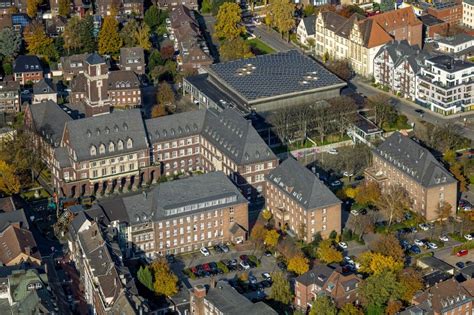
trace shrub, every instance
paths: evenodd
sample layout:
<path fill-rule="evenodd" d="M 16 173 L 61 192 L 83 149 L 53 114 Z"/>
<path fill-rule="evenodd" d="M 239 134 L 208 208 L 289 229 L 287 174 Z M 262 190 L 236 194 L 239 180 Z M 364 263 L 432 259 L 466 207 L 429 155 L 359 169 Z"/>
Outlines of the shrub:
<path fill-rule="evenodd" d="M 188 268 L 186 269 L 184 269 L 183 272 L 187 277 L 193 280 L 197 279 L 196 278 L 195 274 Z"/>
<path fill-rule="evenodd" d="M 249 255 L 251 256 L 248 256 L 248 259 L 256 265 L 258 266 L 256 267 L 259 267 L 261 263 L 257 257 L 253 255 Z"/>
<path fill-rule="evenodd" d="M 469 241 L 454 247 L 452 250 L 452 254 L 456 254 L 459 251 L 464 249 L 469 250 L 474 248 L 474 241 Z"/>
<path fill-rule="evenodd" d="M 224 273 L 228 273 L 229 271 L 228 267 L 223 263 L 219 261 L 218 263 L 217 261 L 217 267 Z"/>

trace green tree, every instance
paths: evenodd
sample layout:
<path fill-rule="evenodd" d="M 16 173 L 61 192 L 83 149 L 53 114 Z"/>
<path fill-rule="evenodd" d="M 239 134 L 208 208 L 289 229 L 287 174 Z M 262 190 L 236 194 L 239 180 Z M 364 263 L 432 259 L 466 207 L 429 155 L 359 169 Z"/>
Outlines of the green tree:
<path fill-rule="evenodd" d="M 339 315 L 363 315 L 364 313 L 357 307 L 353 304 L 347 303 L 341 308 L 338 314 Z"/>
<path fill-rule="evenodd" d="M 291 292 L 290 283 L 282 272 L 277 271 L 277 272 L 272 273 L 272 278 L 273 282 L 271 291 L 270 298 L 283 304 L 288 304 L 292 302 L 293 297 Z"/>
<path fill-rule="evenodd" d="M 125 47 L 134 47 L 138 45 L 138 43 L 137 39 L 135 35 L 139 28 L 139 23 L 134 19 L 129 19 L 125 25 L 123 27 L 120 32 L 120 36 L 122 39 L 123 43 Z"/>
<path fill-rule="evenodd" d="M 332 240 L 328 239 L 321 241 L 317 250 L 317 255 L 319 259 L 328 264 L 335 262 L 339 262 L 342 261 L 342 253 L 336 249 L 333 245 Z"/>
<path fill-rule="evenodd" d="M 217 38 L 222 39 L 233 40 L 240 37 L 241 35 L 245 33 L 245 28 L 241 24 L 241 12 L 240 8 L 238 4 L 234 2 L 228 2 L 221 5 L 218 12 L 215 25 L 215 34 Z"/>
<path fill-rule="evenodd" d="M 81 29 L 82 23 L 80 17 L 76 16 L 72 16 L 74 17 L 69 18 L 64 30 L 62 36 L 64 40 L 64 48 L 68 53 L 75 52 L 82 48 L 83 46 L 81 34 Z"/>
<path fill-rule="evenodd" d="M 319 295 L 315 300 L 312 305 L 309 315 L 336 315 L 337 313 L 337 309 L 334 303 L 331 299 L 330 297 L 323 295 Z"/>
<path fill-rule="evenodd" d="M 304 6 L 304 10 L 303 12 L 305 17 L 307 17 L 315 14 L 315 6 L 314 6 L 310 4 Z"/>
<path fill-rule="evenodd" d="M 9 27 L 4 27 L 0 32 L 0 55 L 7 58 L 11 60 L 16 56 L 20 49 L 22 40 L 20 34 Z"/>
<path fill-rule="evenodd" d="M 271 22 L 271 25 L 277 28 L 283 37 L 286 33 L 289 39 L 289 31 L 295 26 L 294 13 L 294 5 L 291 1 L 287 0 L 274 0 L 269 3 L 268 9 L 268 13 L 270 14 L 269 18 Z"/>
<path fill-rule="evenodd" d="M 150 34 L 150 28 L 147 24 L 143 23 L 142 23 L 138 29 L 137 29 L 133 35 L 134 36 L 138 46 L 142 48 L 147 51 L 151 49 Z"/>
<path fill-rule="evenodd" d="M 149 27 L 153 32 L 160 23 L 161 14 L 160 11 L 157 6 L 153 5 L 147 9 L 144 16 L 144 21 Z"/>
<path fill-rule="evenodd" d="M 88 15 L 81 20 L 79 31 L 79 36 L 81 44 L 81 53 L 91 53 L 97 50 L 97 43 L 96 38 L 94 35 L 94 24 L 92 15 Z"/>
<path fill-rule="evenodd" d="M 69 0 L 58 0 L 58 14 L 63 17 L 67 17 L 70 13 L 70 4 Z"/>
<path fill-rule="evenodd" d="M 162 259 L 163 260 L 158 260 L 153 263 L 151 267 L 154 273 L 154 285 L 153 285 L 155 293 L 159 295 L 163 295 L 169 297 L 177 293 L 178 290 L 177 285 L 178 277 L 170 270 L 166 261 Z"/>
<path fill-rule="evenodd" d="M 396 276 L 393 272 L 384 272 L 376 274 L 370 276 L 362 282 L 359 288 L 359 293 L 362 295 L 364 304 L 367 306 L 371 306 L 377 309 L 384 309 L 387 304 L 389 300 L 398 300 L 402 296 L 403 290 L 397 281 Z"/>
<path fill-rule="evenodd" d="M 205 14 L 210 13 L 211 13 L 212 7 L 211 1 L 209 0 L 203 0 L 201 6 L 201 12 Z"/>
<path fill-rule="evenodd" d="M 172 88 L 169 83 L 165 82 L 161 82 L 158 87 L 157 97 L 157 101 L 158 105 L 164 106 L 168 106 L 173 104 L 175 101 L 175 96 Z"/>
<path fill-rule="evenodd" d="M 138 271 L 137 273 L 137 277 L 140 282 L 141 283 L 147 288 L 151 291 L 155 290 L 154 289 L 153 278 L 153 276 L 149 268 L 145 266 L 141 266 Z"/>
<path fill-rule="evenodd" d="M 114 55 L 118 54 L 122 45 L 122 40 L 119 34 L 118 29 L 118 22 L 115 17 L 111 16 L 106 16 L 99 34 L 98 49 L 99 47 L 99 54 L 103 55 L 105 54 Z"/>
<path fill-rule="evenodd" d="M 219 50 L 220 57 L 222 61 L 228 61 L 237 59 L 254 57 L 254 55 L 250 49 L 250 45 L 244 40 L 240 38 L 236 38 L 232 40 L 226 40 L 221 43 Z"/>
<path fill-rule="evenodd" d="M 20 190 L 20 182 L 18 178 L 12 165 L 7 164 L 4 160 L 0 160 L 0 192 L 9 195 L 18 193 Z"/>

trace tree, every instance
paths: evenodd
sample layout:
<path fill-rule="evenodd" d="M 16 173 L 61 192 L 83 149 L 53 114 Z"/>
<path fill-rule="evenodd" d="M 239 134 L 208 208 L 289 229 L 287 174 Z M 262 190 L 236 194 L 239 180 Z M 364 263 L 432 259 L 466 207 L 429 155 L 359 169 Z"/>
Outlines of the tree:
<path fill-rule="evenodd" d="M 353 72 L 351 67 L 348 61 L 344 60 L 333 60 L 333 61 L 326 63 L 326 67 L 340 78 L 343 80 L 348 81 L 352 76 Z"/>
<path fill-rule="evenodd" d="M 81 20 L 79 31 L 79 36 L 81 44 L 81 53 L 91 53 L 97 50 L 97 43 L 96 38 L 94 32 L 94 23 L 92 15 L 88 15 Z"/>
<path fill-rule="evenodd" d="M 398 313 L 402 308 L 403 305 L 402 304 L 400 301 L 390 300 L 387 305 L 385 312 L 386 315 L 393 315 L 398 314 Z"/>
<path fill-rule="evenodd" d="M 397 277 L 401 287 L 402 287 L 402 294 L 400 298 L 405 302 L 410 303 L 416 292 L 423 289 L 423 282 L 422 275 L 416 269 L 412 268 L 405 268 L 398 273 Z"/>
<path fill-rule="evenodd" d="M 444 151 L 443 156 L 443 160 L 450 165 L 452 165 L 456 163 L 456 154 L 455 150 L 451 149 L 448 149 Z"/>
<path fill-rule="evenodd" d="M 160 105 L 164 106 L 168 106 L 172 105 L 175 101 L 175 96 L 170 84 L 164 81 L 165 82 L 160 83 L 158 87 L 157 98 L 157 103 Z"/>
<path fill-rule="evenodd" d="M 37 14 L 38 8 L 38 0 L 27 0 L 26 3 L 27 7 L 26 10 L 27 14 L 30 18 L 34 18 Z"/>
<path fill-rule="evenodd" d="M 319 246 L 317 250 L 317 254 L 318 258 L 327 264 L 338 262 L 342 261 L 343 257 L 342 258 L 342 253 L 336 249 L 333 245 L 332 240 L 328 239 L 320 242 Z"/>
<path fill-rule="evenodd" d="M 276 246 L 278 244 L 279 236 L 280 236 L 278 232 L 275 230 L 268 230 L 265 235 L 264 244 L 268 247 L 272 248 Z"/>
<path fill-rule="evenodd" d="M 146 11 L 144 15 L 144 21 L 150 28 L 153 32 L 155 30 L 157 26 L 161 24 L 160 22 L 161 20 L 161 15 L 160 11 L 157 6 L 153 5 L 146 10 Z"/>
<path fill-rule="evenodd" d="M 307 17 L 315 14 L 315 6 L 311 5 L 312 4 L 308 4 L 304 6 L 304 16 Z"/>
<path fill-rule="evenodd" d="M 394 219 L 399 220 L 403 218 L 404 213 L 411 205 L 411 201 L 409 197 L 408 193 L 402 186 L 398 185 L 391 185 L 382 193 L 380 197 L 374 204 L 389 218 L 388 226 L 392 226 L 391 225 Z"/>
<path fill-rule="evenodd" d="M 402 289 L 399 285 L 397 281 L 396 276 L 393 272 L 384 272 L 369 276 L 367 279 L 362 282 L 359 288 L 359 292 L 363 299 L 363 303 L 368 307 L 372 306 L 376 309 L 385 308 L 385 306 L 389 300 L 398 300 L 402 293 Z M 377 314 L 375 313 L 369 313 L 370 314 Z"/>
<path fill-rule="evenodd" d="M 373 110 L 375 116 L 374 121 L 381 129 L 386 124 L 393 124 L 396 120 L 398 115 L 394 107 L 391 105 L 389 96 L 380 93 L 376 95 L 369 97 L 368 103 L 369 107 Z"/>
<path fill-rule="evenodd" d="M 309 270 L 309 260 L 303 256 L 302 255 L 298 255 L 289 259 L 288 264 L 288 269 L 289 271 L 293 271 L 297 274 L 299 275 L 303 274 Z"/>
<path fill-rule="evenodd" d="M 49 59 L 55 59 L 57 56 L 53 43 L 53 39 L 46 35 L 43 25 L 37 22 L 34 22 L 25 27 L 23 34 L 27 49 L 30 54 L 42 56 L 46 57 Z"/>
<path fill-rule="evenodd" d="M 210 13 L 212 9 L 212 5 L 210 0 L 203 0 L 201 6 L 201 12 L 205 14 Z"/>
<path fill-rule="evenodd" d="M 290 283 L 282 272 L 277 271 L 271 274 L 273 282 L 271 291 L 270 298 L 283 304 L 287 304 L 291 303 L 293 297 L 291 292 Z"/>
<path fill-rule="evenodd" d="M 11 60 L 16 56 L 20 49 L 21 45 L 21 35 L 9 27 L 5 27 L 0 32 L 0 55 L 7 58 Z"/>
<path fill-rule="evenodd" d="M 123 43 L 125 47 L 133 47 L 137 46 L 138 42 L 137 43 L 137 38 L 135 35 L 137 32 L 139 28 L 139 23 L 134 19 L 129 19 L 120 31 L 120 36 L 122 39 Z"/>
<path fill-rule="evenodd" d="M 220 6 L 216 19 L 215 28 L 215 34 L 218 39 L 234 40 L 235 39 L 240 38 L 241 35 L 245 33 L 245 27 L 241 25 L 241 10 L 238 4 L 234 2 L 226 2 Z"/>
<path fill-rule="evenodd" d="M 458 180 L 459 184 L 459 188 L 460 192 L 464 192 L 468 191 L 468 182 L 464 174 L 462 169 L 462 165 L 459 163 L 455 163 L 455 164 L 451 166 L 450 171 L 454 177 Z"/>
<path fill-rule="evenodd" d="M 175 51 L 173 42 L 169 40 L 164 40 L 166 41 L 161 42 L 160 46 L 160 50 L 161 58 L 166 59 L 164 60 L 171 59 L 173 56 Z"/>
<path fill-rule="evenodd" d="M 250 45 L 244 40 L 240 38 L 237 38 L 232 40 L 226 40 L 222 42 L 219 48 L 219 54 L 222 61 L 229 61 L 237 59 L 245 58 L 249 58 L 254 56 L 250 49 Z"/>
<path fill-rule="evenodd" d="M 309 315 L 336 315 L 337 313 L 337 309 L 333 301 L 332 301 L 330 297 L 323 295 L 319 295 L 315 300 L 312 305 Z"/>
<path fill-rule="evenodd" d="M 154 273 L 154 283 L 153 287 L 156 294 L 160 295 L 164 295 L 168 297 L 172 296 L 178 292 L 177 283 L 178 279 L 176 275 L 170 270 L 168 265 L 166 261 L 162 259 L 154 262 L 151 266 Z"/>
<path fill-rule="evenodd" d="M 392 234 L 383 234 L 372 244 L 371 249 L 375 252 L 387 256 L 391 256 L 395 261 L 400 262 L 404 262 L 404 251 L 400 245 L 399 240 Z"/>
<path fill-rule="evenodd" d="M 357 193 L 355 197 L 355 201 L 359 204 L 364 205 L 375 204 L 380 197 L 381 193 L 380 189 L 377 183 L 370 181 L 372 182 L 365 183 L 365 184 L 358 187 L 358 189 Z"/>
<path fill-rule="evenodd" d="M 4 193 L 9 195 L 19 193 L 21 185 L 19 179 L 15 173 L 15 171 L 13 167 L 2 160 L 0 160 L 0 192 Z"/>
<path fill-rule="evenodd" d="M 63 34 L 62 34 L 64 42 L 64 50 L 65 48 L 69 54 L 72 51 L 76 51 L 83 47 L 82 39 L 81 34 L 81 19 L 77 16 L 72 16 L 68 21 L 65 27 Z"/>
<path fill-rule="evenodd" d="M 145 266 L 140 266 L 140 267 L 137 273 L 137 277 L 140 283 L 141 283 L 147 288 L 151 291 L 154 291 L 153 276 L 149 268 Z"/>
<path fill-rule="evenodd" d="M 391 272 L 401 270 L 403 267 L 403 262 L 398 262 L 391 256 L 386 256 L 379 253 L 369 252 L 364 252 L 359 256 L 357 260 L 360 264 L 359 271 L 370 274 L 378 274 L 390 271 Z"/>
<path fill-rule="evenodd" d="M 58 14 L 63 17 L 67 17 L 70 13 L 70 4 L 69 0 L 58 0 Z"/>
<path fill-rule="evenodd" d="M 363 315 L 364 313 L 357 307 L 353 304 L 347 303 L 341 308 L 338 314 L 339 315 Z"/>
<path fill-rule="evenodd" d="M 151 117 L 154 118 L 165 116 L 167 115 L 166 107 L 164 105 L 156 104 L 152 107 L 151 113 Z"/>
<path fill-rule="evenodd" d="M 287 0 L 272 0 L 268 6 L 268 12 L 269 16 L 272 26 L 276 27 L 279 31 L 283 38 L 284 34 L 287 34 L 289 38 L 289 31 L 293 28 L 295 24 L 294 16 L 294 5 L 291 1 Z"/>
<path fill-rule="evenodd" d="M 147 51 L 151 49 L 152 46 L 150 40 L 150 27 L 146 24 L 142 23 L 139 28 L 135 31 L 134 36 L 138 46 L 142 48 Z"/>
<path fill-rule="evenodd" d="M 260 223 L 256 223 L 252 229 L 250 236 L 251 241 L 255 244 L 255 248 L 259 247 L 263 244 L 268 230 L 261 224 Z"/>
<path fill-rule="evenodd" d="M 265 208 L 262 212 L 262 218 L 266 220 L 267 222 L 270 221 L 271 217 L 272 219 L 272 214 L 270 210 L 266 209 Z"/>
<path fill-rule="evenodd" d="M 442 201 L 438 204 L 437 211 L 437 215 L 438 215 L 437 219 L 443 221 L 443 223 L 446 222 L 449 217 L 454 214 L 452 210 L 452 205 L 444 201 Z"/>
<path fill-rule="evenodd" d="M 118 22 L 115 17 L 111 16 L 106 16 L 103 24 L 101 29 L 99 33 L 99 40 L 98 42 L 99 54 L 103 55 L 105 54 L 114 55 L 118 54 L 122 45 L 122 40 L 119 34 L 118 29 Z"/>

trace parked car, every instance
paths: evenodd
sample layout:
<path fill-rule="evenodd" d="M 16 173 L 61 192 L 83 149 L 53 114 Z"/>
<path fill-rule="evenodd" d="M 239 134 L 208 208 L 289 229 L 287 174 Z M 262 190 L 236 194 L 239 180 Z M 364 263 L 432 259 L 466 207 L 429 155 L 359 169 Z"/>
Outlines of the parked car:
<path fill-rule="evenodd" d="M 263 279 L 267 281 L 271 281 L 272 280 L 271 277 L 270 273 L 266 272 L 265 272 L 261 274 Z"/>
<path fill-rule="evenodd" d="M 337 155 L 338 154 L 338 150 L 333 148 L 328 151 L 328 153 L 332 155 Z"/>
<path fill-rule="evenodd" d="M 247 261 L 243 260 L 242 260 L 239 265 L 245 270 L 251 269 L 250 268 L 250 266 Z"/>
<path fill-rule="evenodd" d="M 348 177 L 352 177 L 354 175 L 353 172 L 345 171 L 343 172 L 343 176 Z"/>
<path fill-rule="evenodd" d="M 205 247 L 201 247 L 200 250 L 201 254 L 207 257 L 207 256 L 211 255 L 210 254 L 209 250 Z"/>
<path fill-rule="evenodd" d="M 213 247 L 217 254 L 218 253 L 222 253 L 222 250 L 219 245 L 214 245 L 214 247 Z"/>
<path fill-rule="evenodd" d="M 448 242 L 449 240 L 449 238 L 445 235 L 441 235 L 439 238 L 440 241 L 444 242 Z"/>
<path fill-rule="evenodd" d="M 465 264 L 462 262 L 458 262 L 454 265 L 461 269 L 465 267 Z"/>
<path fill-rule="evenodd" d="M 426 244 L 421 240 L 415 239 L 414 242 L 415 245 L 419 246 L 423 246 Z"/>
<path fill-rule="evenodd" d="M 257 282 L 258 282 L 256 277 L 252 275 L 248 275 L 250 276 L 248 277 L 249 283 L 253 284 L 257 284 Z"/>
<path fill-rule="evenodd" d="M 358 216 L 359 215 L 359 211 L 355 209 L 354 209 L 350 211 L 351 214 L 355 216 Z"/>
<path fill-rule="evenodd" d="M 342 183 L 338 180 L 336 180 L 330 183 L 332 184 L 329 184 L 333 187 L 339 187 Z"/>
<path fill-rule="evenodd" d="M 412 214 L 409 212 L 405 212 L 404 215 L 405 220 L 410 220 L 412 218 Z"/>
<path fill-rule="evenodd" d="M 364 208 L 364 209 L 359 210 L 359 214 L 364 215 L 368 214 L 367 213 L 367 209 Z"/>
<path fill-rule="evenodd" d="M 271 257 L 273 255 L 271 251 L 267 250 L 268 251 L 265 251 L 264 255 L 267 257 Z"/>
<path fill-rule="evenodd" d="M 277 265 L 282 271 L 286 271 L 287 270 L 287 266 L 285 262 L 281 261 L 277 263 Z"/>
<path fill-rule="evenodd" d="M 348 247 L 347 243 L 343 242 L 339 242 L 338 245 L 339 247 L 343 249 L 347 249 Z"/>
<path fill-rule="evenodd" d="M 410 252 L 414 254 L 419 254 L 421 253 L 421 249 L 416 245 L 412 245 L 410 248 Z"/>
<path fill-rule="evenodd" d="M 460 257 L 464 256 L 468 254 L 468 250 L 467 249 L 463 249 L 459 251 L 456 253 L 456 256 Z"/>
<path fill-rule="evenodd" d="M 346 257 L 345 255 L 344 260 L 347 264 L 354 265 L 354 262 L 351 257 L 347 256 Z"/>
<path fill-rule="evenodd" d="M 464 235 L 464 238 L 469 241 L 473 240 L 474 238 L 473 239 L 472 234 L 468 234 Z"/>
<path fill-rule="evenodd" d="M 219 247 L 222 251 L 222 252 L 226 253 L 230 251 L 228 250 L 230 250 L 228 246 L 222 243 L 218 245 Z"/>
<path fill-rule="evenodd" d="M 427 224 L 423 223 L 418 225 L 420 228 L 421 229 L 424 231 L 428 231 L 429 230 L 429 226 Z"/>
<path fill-rule="evenodd" d="M 438 248 L 437 244 L 436 244 L 432 242 L 428 242 L 427 245 L 428 248 L 431 249 L 436 249 Z"/>

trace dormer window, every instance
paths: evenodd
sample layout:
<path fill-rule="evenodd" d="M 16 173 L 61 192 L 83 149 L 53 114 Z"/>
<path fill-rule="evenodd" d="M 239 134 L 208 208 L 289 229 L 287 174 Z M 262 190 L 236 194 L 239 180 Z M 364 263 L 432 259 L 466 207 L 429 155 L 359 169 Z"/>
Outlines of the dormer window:
<path fill-rule="evenodd" d="M 115 146 L 113 142 L 110 142 L 109 147 L 109 152 L 114 152 L 115 148 Z"/>
<path fill-rule="evenodd" d="M 124 130 L 128 130 L 128 126 L 125 122 L 123 125 Z"/>
<path fill-rule="evenodd" d="M 118 142 L 118 150 L 123 150 L 123 142 L 124 141 L 120 140 Z"/>
<path fill-rule="evenodd" d="M 99 148 L 99 152 L 100 154 L 104 154 L 105 152 L 105 145 L 103 144 L 101 144 Z"/>
<path fill-rule="evenodd" d="M 130 137 L 127 141 L 127 149 L 131 149 L 133 146 L 133 142 L 131 138 Z"/>
<path fill-rule="evenodd" d="M 93 144 L 90 148 L 90 154 L 91 156 L 95 156 L 97 152 L 96 149 L 96 148 Z"/>
<path fill-rule="evenodd" d="M 110 132 L 110 130 L 107 126 L 105 129 L 106 134 L 109 134 Z"/>

